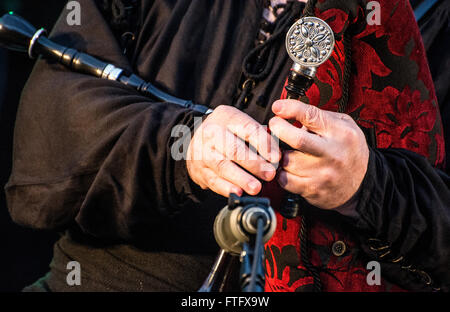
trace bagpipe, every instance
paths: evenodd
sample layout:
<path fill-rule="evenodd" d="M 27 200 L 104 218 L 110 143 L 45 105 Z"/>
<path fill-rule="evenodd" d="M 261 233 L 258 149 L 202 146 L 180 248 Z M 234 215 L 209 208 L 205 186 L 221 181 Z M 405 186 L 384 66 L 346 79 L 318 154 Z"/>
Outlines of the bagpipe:
<path fill-rule="evenodd" d="M 264 291 L 264 245 L 274 234 L 276 227 L 276 217 L 268 199 L 259 197 L 239 197 L 232 194 L 229 198 L 228 205 L 219 212 L 214 223 L 214 236 L 221 249 L 210 273 L 199 292 L 224 291 L 233 271 L 233 263 L 240 262 L 240 286 L 242 291 L 257 292 Z M 47 38 L 44 28 L 37 29 L 21 17 L 11 12 L 0 18 L 0 46 L 15 51 L 27 53 L 30 58 L 41 57 L 61 64 L 73 71 L 121 83 L 151 98 L 176 104 L 208 115 L 212 110 L 206 106 L 172 96 L 132 73 L 72 48 L 61 45 Z M 333 32 L 327 23 L 317 17 L 305 16 L 297 20 L 288 30 L 285 43 L 287 52 L 294 63 L 290 72 L 286 88 L 288 99 L 298 99 L 303 96 L 313 83 L 317 68 L 329 58 L 333 50 L 335 41 Z M 298 215 L 300 196 L 288 193 L 281 214 L 287 218 L 293 218 Z"/>

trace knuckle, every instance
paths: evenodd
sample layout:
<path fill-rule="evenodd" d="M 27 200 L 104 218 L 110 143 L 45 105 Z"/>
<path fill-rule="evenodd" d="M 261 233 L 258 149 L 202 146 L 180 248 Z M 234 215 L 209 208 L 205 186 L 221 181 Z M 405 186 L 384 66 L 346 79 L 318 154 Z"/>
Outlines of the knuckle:
<path fill-rule="evenodd" d="M 201 183 L 202 177 L 200 176 L 199 175 L 196 170 L 192 170 L 189 166 L 187 168 L 189 176 L 192 180 L 193 181 L 197 184 L 201 186 L 204 183 Z"/>
<path fill-rule="evenodd" d="M 325 191 L 324 188 L 319 188 L 315 194 L 313 194 L 313 196 L 314 200 L 318 202 L 318 203 L 322 202 L 326 199 L 329 194 L 326 189 Z"/>
<path fill-rule="evenodd" d="M 320 186 L 321 184 L 320 190 L 326 190 L 331 186 L 335 184 L 337 175 L 336 174 L 334 169 L 330 168 L 326 169 L 321 171 L 321 177 Z"/>
<path fill-rule="evenodd" d="M 235 160 L 238 159 L 239 155 L 239 149 L 236 142 L 229 142 L 227 145 L 227 153 L 226 153 L 229 159 Z"/>
<path fill-rule="evenodd" d="M 305 146 L 307 144 L 306 142 L 306 138 L 304 136 L 300 135 L 298 135 L 295 140 L 294 145 L 293 147 L 298 150 L 302 150 Z"/>
<path fill-rule="evenodd" d="M 232 106 L 226 105 L 219 105 L 218 107 L 214 109 L 214 114 L 215 112 L 217 116 L 220 116 L 217 118 L 226 118 L 227 120 L 232 118 L 232 116 L 243 114 L 241 111 L 236 108 Z"/>
<path fill-rule="evenodd" d="M 222 124 L 230 122 L 232 120 L 236 119 L 236 116 L 241 113 L 240 111 L 235 108 L 231 106 L 225 105 L 221 105 L 217 107 L 216 107 L 211 115 L 211 117 L 219 123 Z"/>
<path fill-rule="evenodd" d="M 222 160 L 217 160 L 216 164 L 216 168 L 219 174 L 223 176 L 224 173 L 226 173 L 228 165 L 228 161 L 224 159 L 220 159 Z"/>
<path fill-rule="evenodd" d="M 343 113 L 338 113 L 338 116 L 341 120 L 349 122 L 353 121 L 352 117 L 347 114 Z"/>
<path fill-rule="evenodd" d="M 305 113 L 305 118 L 308 124 L 309 123 L 316 123 L 320 120 L 321 116 L 321 112 L 317 107 L 310 105 L 309 105 L 306 110 Z"/>
<path fill-rule="evenodd" d="M 343 132 L 343 135 L 346 140 L 351 143 L 356 141 L 359 139 L 360 135 L 357 126 L 347 126 L 342 128 Z"/>
<path fill-rule="evenodd" d="M 358 134 L 359 134 L 357 130 L 353 127 L 348 127 L 347 129 L 347 133 L 348 137 L 352 140 L 356 140 L 354 139 L 358 138 Z"/>
<path fill-rule="evenodd" d="M 257 134 L 259 130 L 259 126 L 255 123 L 251 121 L 247 121 L 243 124 L 243 128 L 246 138 L 244 139 L 249 139 Z"/>
<path fill-rule="evenodd" d="M 199 185 L 202 190 L 206 190 L 210 188 L 208 185 L 202 183 L 200 184 Z"/>
<path fill-rule="evenodd" d="M 230 106 L 224 105 L 221 105 L 217 106 L 214 110 L 214 112 L 216 115 L 220 113 L 228 112 L 230 110 Z"/>
<path fill-rule="evenodd" d="M 228 146 L 228 153 L 227 153 L 229 158 L 235 161 L 240 160 L 245 160 L 245 150 L 243 150 L 242 146 L 235 141 L 232 141 Z"/>
<path fill-rule="evenodd" d="M 208 122 L 209 123 L 205 123 L 200 130 L 201 131 L 197 131 L 199 136 L 200 134 L 206 139 L 211 139 L 214 137 L 217 127 L 214 123 Z M 195 136 L 198 134 L 196 133 L 193 135 Z"/>
<path fill-rule="evenodd" d="M 195 183 L 200 186 L 203 190 L 208 189 L 209 183 L 208 177 L 205 173 L 200 170 L 199 170 L 196 168 L 190 168 L 192 169 L 188 169 L 189 174 L 194 183 Z"/>
<path fill-rule="evenodd" d="M 339 169 L 344 167 L 345 166 L 345 162 L 346 158 L 345 155 L 341 154 L 336 154 L 333 158 L 333 164 L 335 168 L 339 168 Z"/>
<path fill-rule="evenodd" d="M 317 197 L 318 191 L 319 193 L 320 187 L 315 183 L 309 183 L 306 187 L 305 192 L 305 196 L 307 196 L 311 198 L 313 198 Z"/>
<path fill-rule="evenodd" d="M 217 187 L 218 181 L 218 177 L 216 176 L 212 176 L 208 178 L 206 182 L 206 186 L 205 184 L 203 188 L 202 186 L 202 189 L 215 189 Z"/>
<path fill-rule="evenodd" d="M 354 140 L 360 137 L 360 129 L 353 119 L 350 116 L 343 114 L 342 115 L 347 117 L 343 117 L 340 119 L 347 118 L 349 122 L 342 123 L 340 128 L 344 137 L 350 140 Z"/>

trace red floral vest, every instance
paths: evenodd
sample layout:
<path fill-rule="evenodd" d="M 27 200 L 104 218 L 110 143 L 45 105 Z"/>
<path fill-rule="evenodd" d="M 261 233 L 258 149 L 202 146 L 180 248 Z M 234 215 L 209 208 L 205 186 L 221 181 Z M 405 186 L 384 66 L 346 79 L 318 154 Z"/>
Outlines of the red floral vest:
<path fill-rule="evenodd" d="M 319 0 L 314 14 L 328 23 L 336 34 L 336 45 L 332 56 L 326 63 L 319 67 L 314 84 L 307 93 L 304 100 L 325 110 L 336 111 L 343 92 L 343 76 L 345 60 L 343 37 L 345 31 L 351 31 L 352 70 L 349 87 L 349 102 L 346 110 L 362 127 L 374 129 L 376 136 L 376 148 L 404 148 L 425 156 L 436 166 L 442 166 L 444 161 L 444 142 L 439 111 L 432 81 L 420 33 L 408 0 L 380 0 L 381 25 L 368 25 L 365 1 L 350 0 L 346 1 L 330 0 Z M 360 257 L 361 252 L 351 234 L 342 230 L 339 225 L 328 223 L 322 220 L 309 220 L 310 258 L 313 265 L 318 268 L 324 291 L 402 291 L 399 287 L 382 280 L 381 285 L 367 285 L 367 261 Z M 266 291 L 312 291 L 313 278 L 302 264 L 299 237 L 301 217 L 287 220 L 277 213 L 277 229 L 273 237 L 266 245 Z M 270 197 L 273 207 L 279 207 L 282 196 L 285 192 L 274 183 L 265 185 L 262 195 Z M 342 255 L 333 253 L 333 244 L 338 241 L 344 242 L 345 251 Z M 280 97 L 285 98 L 285 90 Z"/>

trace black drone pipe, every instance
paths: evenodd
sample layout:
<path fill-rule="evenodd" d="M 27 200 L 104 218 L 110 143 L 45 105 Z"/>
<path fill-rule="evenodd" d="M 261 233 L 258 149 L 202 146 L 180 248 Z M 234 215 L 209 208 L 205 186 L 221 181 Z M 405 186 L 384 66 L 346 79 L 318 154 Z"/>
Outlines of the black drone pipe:
<path fill-rule="evenodd" d="M 286 49 L 289 56 L 294 62 L 289 75 L 287 84 L 285 87 L 287 94 L 286 98 L 291 99 L 298 100 L 305 95 L 309 88 L 312 86 L 317 69 L 320 65 L 326 62 L 331 55 L 334 48 L 335 42 L 334 34 L 332 30 L 326 22 L 316 17 L 307 16 L 299 19 L 293 24 L 287 33 L 286 38 Z M 291 193 L 287 193 L 280 213 L 286 218 L 291 219 L 299 215 L 302 199 L 300 195 Z"/>
<path fill-rule="evenodd" d="M 135 89 L 147 96 L 153 97 L 159 100 L 176 104 L 206 114 L 213 111 L 205 106 L 193 103 L 192 101 L 180 99 L 164 92 L 155 87 L 154 85 L 133 74 L 115 66 L 102 61 L 92 56 L 74 49 L 58 44 L 45 37 L 46 32 L 43 28 L 37 29 L 24 19 L 14 14 L 9 13 L 0 18 L 0 46 L 10 50 L 28 53 L 30 58 L 41 56 L 47 59 L 52 60 L 64 65 L 74 71 L 95 76 L 99 78 L 117 81 Z"/>

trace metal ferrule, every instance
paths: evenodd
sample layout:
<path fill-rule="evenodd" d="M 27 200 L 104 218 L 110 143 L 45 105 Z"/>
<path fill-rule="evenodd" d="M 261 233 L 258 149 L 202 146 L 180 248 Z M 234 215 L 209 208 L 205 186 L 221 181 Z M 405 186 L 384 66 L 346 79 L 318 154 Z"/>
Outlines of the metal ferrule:
<path fill-rule="evenodd" d="M 300 74 L 313 78 L 315 77 L 317 71 L 317 67 L 315 66 L 306 66 L 296 63 L 294 63 L 292 67 L 292 70 L 299 74 Z"/>
<path fill-rule="evenodd" d="M 36 43 L 41 36 L 47 33 L 45 29 L 43 28 L 42 28 L 37 31 L 36 32 L 30 40 L 30 43 L 28 49 L 28 56 L 32 59 L 34 59 L 36 57 L 33 53 L 33 50 Z"/>
<path fill-rule="evenodd" d="M 123 71 L 122 69 L 118 68 L 111 64 L 108 64 L 105 68 L 102 73 L 101 78 L 106 79 L 117 81 Z"/>

